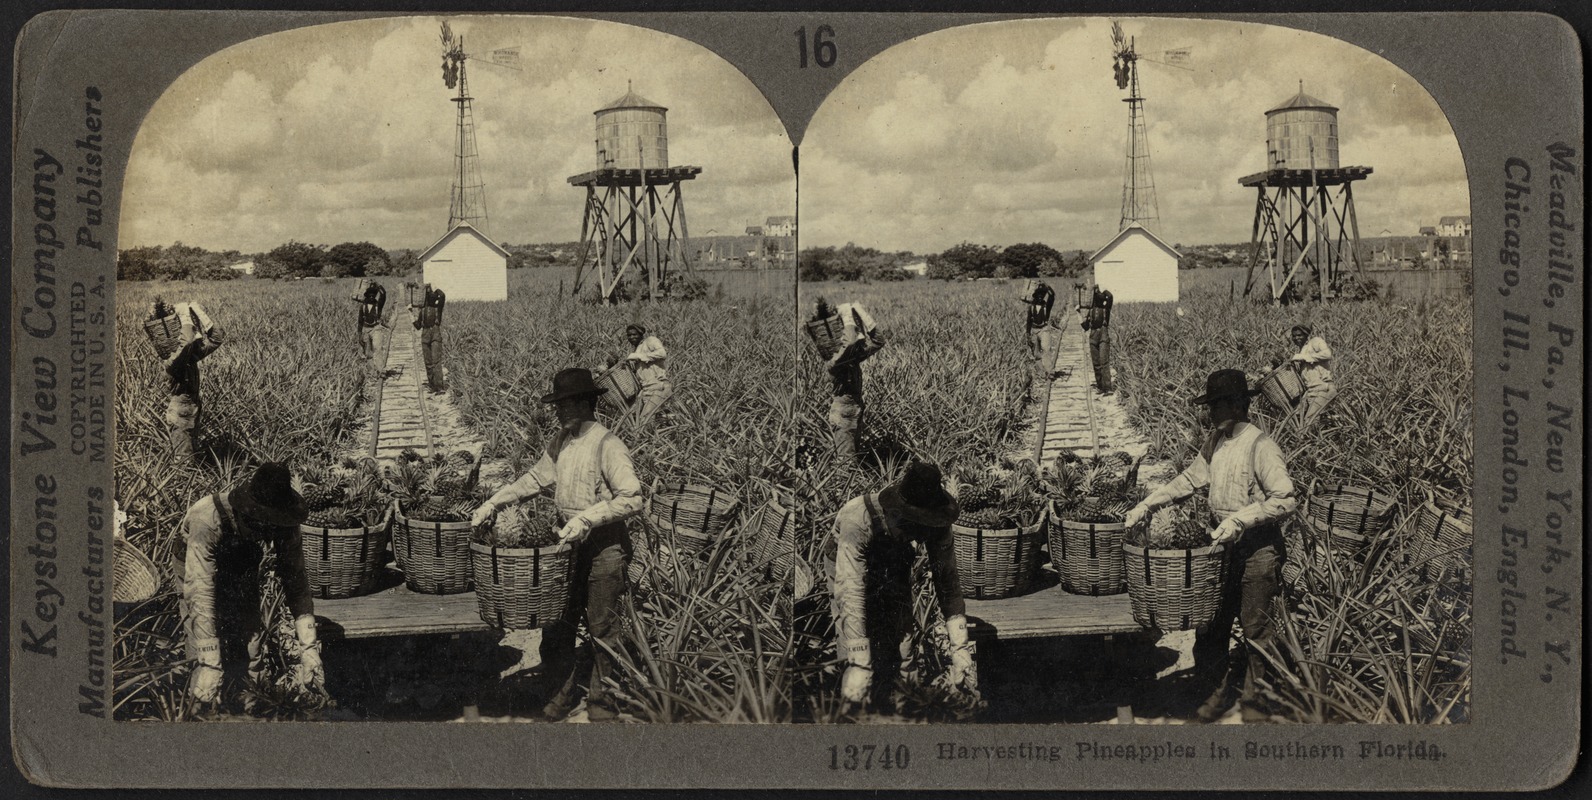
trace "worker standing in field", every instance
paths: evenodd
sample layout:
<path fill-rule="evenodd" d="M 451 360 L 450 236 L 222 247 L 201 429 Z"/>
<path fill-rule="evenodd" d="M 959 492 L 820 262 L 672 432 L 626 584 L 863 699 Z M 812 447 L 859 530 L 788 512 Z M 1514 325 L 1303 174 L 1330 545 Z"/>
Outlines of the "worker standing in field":
<path fill-rule="evenodd" d="M 636 402 L 636 414 L 638 422 L 644 424 L 650 421 L 672 394 L 672 386 L 665 365 L 667 353 L 661 340 L 655 335 L 648 335 L 645 328 L 638 324 L 629 324 L 626 329 L 626 337 L 633 350 L 626 358 L 628 366 L 635 372 L 639 385 L 639 392 Z"/>
<path fill-rule="evenodd" d="M 193 337 L 167 360 L 165 367 L 170 395 L 165 417 L 171 446 L 178 457 L 190 457 L 196 452 L 202 411 L 198 363 L 223 345 L 224 334 L 219 325 L 213 324 L 205 328 L 196 312 L 189 307 L 189 324 Z"/>
<path fill-rule="evenodd" d="M 1078 308 L 1083 317 L 1081 324 L 1084 330 L 1088 332 L 1090 354 L 1095 376 L 1096 389 L 1103 394 L 1110 394 L 1114 392 L 1110 363 L 1110 349 L 1109 326 L 1114 299 L 1111 291 L 1103 290 L 1097 283 L 1092 285 L 1090 305 Z"/>
<path fill-rule="evenodd" d="M 209 495 L 192 504 L 183 519 L 171 570 L 182 592 L 181 606 L 188 656 L 197 663 L 188 685 L 191 698 L 204 705 L 220 703 L 224 684 L 258 686 L 265 678 L 264 641 L 271 623 L 262 617 L 262 558 L 270 548 L 300 649 L 293 682 L 308 691 L 324 691 L 324 676 L 310 587 L 305 568 L 299 526 L 307 516 L 306 504 L 291 484 L 291 476 L 285 464 L 263 463 L 248 481 L 228 492 Z M 245 695 L 245 711 L 253 704 Z"/>
<path fill-rule="evenodd" d="M 421 306 L 409 306 L 415 328 L 420 330 L 423 357 L 427 373 L 427 381 L 432 393 L 446 392 L 445 371 L 442 363 L 443 345 L 441 325 L 446 296 L 442 290 L 425 284 Z"/>
<path fill-rule="evenodd" d="M 898 676 L 912 669 L 910 649 L 915 626 L 913 572 L 919 545 L 926 550 L 939 607 L 945 619 L 950 645 L 949 684 L 976 691 L 973 656 L 950 527 L 959 514 L 958 502 L 944 489 L 939 468 L 931 464 L 913 462 L 899 481 L 879 492 L 862 495 L 847 502 L 836 515 L 834 533 L 836 545 L 834 559 L 826 562 L 837 641 L 837 655 L 845 664 L 841 680 L 841 695 L 846 702 L 889 711 Z"/>
<path fill-rule="evenodd" d="M 1049 350 L 1050 344 L 1050 320 L 1055 294 L 1053 289 L 1043 281 L 1035 281 L 1032 293 L 1023 301 L 1028 305 L 1027 318 L 1027 340 L 1032 357 L 1038 357 Z"/>
<path fill-rule="evenodd" d="M 1194 462 L 1178 476 L 1156 490 L 1126 514 L 1125 523 L 1130 528 L 1143 523 L 1156 508 L 1206 492 L 1215 527 L 1212 540 L 1229 548 L 1221 602 L 1212 623 L 1197 632 L 1194 653 L 1196 672 L 1218 680 L 1218 685 L 1196 713 L 1201 722 L 1211 722 L 1223 717 L 1237 699 L 1241 701 L 1244 721 L 1263 721 L 1267 716 L 1259 702 L 1258 681 L 1263 677 L 1267 661 L 1261 650 L 1272 645 L 1285 551 L 1281 520 L 1296 509 L 1295 490 L 1278 444 L 1247 418 L 1252 394 L 1241 370 L 1227 369 L 1209 375 L 1205 393 L 1191 402 L 1206 406 L 1212 430 Z M 1231 630 L 1236 617 L 1245 636 L 1245 654 L 1235 661 L 1229 658 Z"/>
<path fill-rule="evenodd" d="M 1298 370 L 1304 387 L 1304 394 L 1300 402 L 1303 406 L 1301 428 L 1308 428 L 1337 395 L 1337 390 L 1330 367 L 1333 355 L 1323 337 L 1312 336 L 1312 331 L 1307 325 L 1294 325 L 1291 331 L 1291 341 L 1300 350 L 1290 359 Z"/>
<path fill-rule="evenodd" d="M 379 282 L 370 281 L 361 294 L 357 294 L 350 299 L 360 304 L 357 322 L 362 358 L 368 361 L 373 358 L 375 350 L 374 328 L 385 324 L 384 317 L 386 290 Z"/>
<path fill-rule="evenodd" d="M 595 419 L 596 398 L 607 390 L 596 386 L 589 370 L 571 367 L 554 375 L 551 392 L 540 400 L 554 406 L 560 427 L 537 464 L 521 478 L 501 488 L 473 512 L 472 523 L 478 526 L 490 520 L 501 507 L 551 492 L 565 523 L 559 533 L 559 541 L 576 545 L 569 603 L 560 619 L 543 630 L 540 652 L 550 698 L 542 711 L 549 720 L 562 720 L 574 711 L 579 701 L 579 682 L 586 680 L 588 719 L 593 722 L 616 721 L 619 707 L 607 694 L 603 680 L 614 671 L 614 661 L 606 648 L 620 648 L 620 606 L 632 544 L 624 521 L 642 510 L 642 492 L 627 446 Z M 590 640 L 590 667 L 576 665 L 576 628 L 584 620 Z"/>
<path fill-rule="evenodd" d="M 857 338 L 832 356 L 828 364 L 833 390 L 833 397 L 828 419 L 836 452 L 843 459 L 854 459 L 858 451 L 864 414 L 862 362 L 881 350 L 884 344 L 877 328 L 868 328 L 861 314 L 853 308 L 852 315 Z"/>

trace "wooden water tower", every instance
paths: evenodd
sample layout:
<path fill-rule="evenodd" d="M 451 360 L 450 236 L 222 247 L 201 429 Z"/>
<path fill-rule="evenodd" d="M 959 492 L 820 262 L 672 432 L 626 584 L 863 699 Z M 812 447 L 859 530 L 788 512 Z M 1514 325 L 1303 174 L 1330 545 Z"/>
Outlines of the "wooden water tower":
<path fill-rule="evenodd" d="M 1347 267 L 1363 277 L 1363 264 L 1358 250 L 1359 237 L 1352 190 L 1353 182 L 1365 179 L 1373 170 L 1367 166 L 1340 167 L 1337 108 L 1304 93 L 1301 81 L 1300 92 L 1276 108 L 1266 111 L 1268 170 L 1241 178 L 1240 185 L 1258 190 L 1245 292 L 1246 296 L 1259 284 L 1262 273 L 1273 304 L 1315 296 L 1324 299 L 1336 296 Z"/>
<path fill-rule="evenodd" d="M 587 189 L 573 294 L 579 294 L 588 273 L 595 273 L 601 300 L 615 302 L 615 292 L 628 277 L 636 277 L 650 299 L 657 299 L 666 289 L 670 272 L 678 266 L 691 271 L 687 248 L 688 233 L 681 184 L 701 174 L 700 166 L 669 166 L 666 117 L 667 109 L 628 90 L 626 95 L 595 112 L 597 169 L 568 178 L 569 184 Z"/>

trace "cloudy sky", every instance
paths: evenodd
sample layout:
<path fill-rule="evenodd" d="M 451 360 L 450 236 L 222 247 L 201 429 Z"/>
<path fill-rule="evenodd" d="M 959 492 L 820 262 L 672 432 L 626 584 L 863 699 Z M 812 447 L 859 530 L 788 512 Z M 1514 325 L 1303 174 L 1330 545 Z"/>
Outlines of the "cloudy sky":
<path fill-rule="evenodd" d="M 368 240 L 386 248 L 423 248 L 445 233 L 457 111 L 441 75 L 440 17 L 407 17 L 328 24 L 263 37 L 218 52 L 185 73 L 152 108 L 135 142 L 125 186 L 120 247 L 184 244 L 257 253 L 291 240 L 323 244 Z M 471 62 L 468 72 L 489 213 L 488 232 L 496 240 L 517 244 L 577 240 L 585 196 L 565 178 L 595 168 L 594 111 L 625 94 L 628 79 L 643 97 L 668 107 L 671 163 L 702 166 L 704 172 L 684 190 L 691 233 L 737 233 L 769 216 L 795 213 L 791 144 L 768 103 L 741 73 L 700 46 L 667 35 L 614 23 L 553 18 L 450 17 L 471 53 L 518 46 L 522 73 Z"/>
<path fill-rule="evenodd" d="M 1109 18 L 995 22 L 931 34 L 887 50 L 849 76 L 815 115 L 800 149 L 802 246 L 854 243 L 886 249 L 934 253 L 964 240 L 995 245 L 1037 241 L 1064 249 L 1095 249 L 1118 230 L 1128 111 L 1112 78 Z M 1237 22 L 1130 18 L 1121 21 L 1146 58 L 1171 48 L 1191 47 L 1191 71 L 1140 63 L 1161 234 L 1169 243 L 1248 242 L 1256 196 L 1236 180 L 1265 169 L 1265 112 L 1296 94 L 1303 79 L 1305 92 L 1339 108 L 1341 165 L 1373 166 L 1374 174 L 1354 187 L 1361 235 L 1412 234 L 1444 215 L 1470 213 L 1461 154 L 1445 117 L 1419 83 L 1371 52 L 1312 33 Z"/>

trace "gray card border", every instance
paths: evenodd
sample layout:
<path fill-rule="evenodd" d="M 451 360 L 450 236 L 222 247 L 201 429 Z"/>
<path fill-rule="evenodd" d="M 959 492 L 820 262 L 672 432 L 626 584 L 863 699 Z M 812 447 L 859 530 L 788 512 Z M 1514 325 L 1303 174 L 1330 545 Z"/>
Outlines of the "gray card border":
<path fill-rule="evenodd" d="M 166 85 L 190 65 L 234 42 L 291 27 L 382 15 L 377 13 L 57 11 L 34 18 L 21 33 L 14 54 L 11 481 L 10 732 L 16 765 L 31 782 L 64 787 L 502 787 L 800 788 L 1518 790 L 1552 787 L 1570 774 L 1578 752 L 1582 641 L 1581 540 L 1571 535 L 1563 545 L 1573 555 L 1555 567 L 1542 534 L 1553 509 L 1540 491 L 1578 491 L 1583 484 L 1582 329 L 1585 261 L 1578 227 L 1563 258 L 1549 254 L 1548 197 L 1553 176 L 1547 146 L 1561 141 L 1575 150 L 1569 213 L 1583 223 L 1583 69 L 1576 31 L 1556 16 L 1524 13 L 1416 13 L 1211 15 L 1218 18 L 1282 25 L 1331 35 L 1387 58 L 1416 77 L 1441 104 L 1458 136 L 1470 182 L 1476 254 L 1503 250 L 1506 182 L 1528 163 L 1537 200 L 1524 218 L 1518 273 L 1489 262 L 1478 263 L 1474 309 L 1478 483 L 1474 495 L 1478 581 L 1472 723 L 1454 726 L 1185 727 L 1047 726 L 581 726 L 366 723 L 223 725 L 116 723 L 78 713 L 79 685 L 86 678 L 88 625 L 74 619 L 92 591 L 80 575 L 91 534 L 107 540 L 109 528 L 91 529 L 88 504 L 109 497 L 110 463 L 89 464 L 67 452 L 68 426 L 58 421 L 49 431 L 62 447 L 30 453 L 21 413 L 47 416 L 49 403 L 68 404 L 64 384 L 52 399 L 37 392 L 34 358 L 70 365 L 69 298 L 76 284 L 92 309 L 112 306 L 119 197 L 108 191 L 98 252 L 66 242 L 50 286 L 33 272 L 32 152 L 38 147 L 71 164 L 81 157 L 71 143 L 84 132 L 85 91 L 96 86 L 104 122 L 106 173 L 118 187 L 138 123 Z M 826 91 L 867 56 L 922 32 L 1017 15 L 690 12 L 676 13 L 576 14 L 650 27 L 696 41 L 726 57 L 764 91 L 796 140 Z M 1223 745 L 1242 755 L 1245 742 L 1346 745 L 1349 759 L 1082 761 L 1070 757 L 1075 742 Z M 64 588 L 54 659 L 22 651 L 23 640 L 43 627 L 32 585 L 40 476 L 51 476 L 62 508 L 59 564 Z M 789 31 L 818 22 L 834 26 L 844 56 L 833 70 L 793 70 Z M 913 760 L 907 770 L 833 771 L 828 748 L 847 744 L 909 745 Z M 938 760 L 938 744 L 994 747 L 1039 743 L 1063 747 L 1062 760 Z M 1360 741 L 1423 743 L 1444 753 L 1440 759 L 1357 759 Z M 1504 463 L 1504 385 L 1532 394 L 1516 404 L 1524 467 Z M 1561 449 L 1567 471 L 1548 471 L 1549 401 L 1574 410 Z M 1516 586 L 1499 583 L 1505 524 L 1530 533 L 1525 545 L 1510 544 L 1520 562 Z M 1526 657 L 1502 658 L 1500 616 L 1505 599 L 1512 600 Z M 1530 349 L 1504 347 L 1505 314 L 1525 315 Z M 1551 377 L 1547 362 L 1556 324 L 1575 340 Z M 1567 593 L 1566 610 L 1554 617 L 1543 601 L 1547 586 Z M 111 324 L 84 324 L 83 335 L 110 345 Z M 54 303 L 58 330 L 42 337 L 44 303 Z M 1576 494 L 1567 529 L 1579 532 L 1584 499 Z M 1501 504 L 1506 481 L 1523 489 L 1519 503 Z M 76 227 L 81 212 L 67 205 L 57 226 Z M 1570 264 L 1569 279 L 1552 275 L 1551 260 Z M 1550 642 L 1570 655 L 1564 664 L 1543 650 Z"/>

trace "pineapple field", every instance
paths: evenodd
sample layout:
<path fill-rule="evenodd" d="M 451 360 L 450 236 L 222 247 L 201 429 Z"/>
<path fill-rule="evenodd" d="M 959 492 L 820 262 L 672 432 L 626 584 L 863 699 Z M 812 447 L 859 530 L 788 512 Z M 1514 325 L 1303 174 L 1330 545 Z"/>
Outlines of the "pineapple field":
<path fill-rule="evenodd" d="M 1016 284 L 1008 281 L 802 284 L 801 319 L 811 319 L 817 299 L 865 304 L 883 328 L 886 347 L 865 364 L 863 456 L 857 464 L 835 464 L 828 458 L 828 378 L 811 341 L 802 350 L 804 446 L 817 455 L 798 480 L 808 502 L 797 548 L 820 584 L 800 607 L 796 640 L 805 668 L 798 677 L 798 711 L 805 719 L 838 720 L 838 670 L 822 577 L 835 511 L 851 496 L 885 487 L 913 457 L 938 462 L 964 502 L 962 525 L 1008 528 L 1035 524 L 1047 503 L 1060 518 L 1109 524 L 1194 457 L 1201 434 L 1191 398 L 1202 391 L 1206 374 L 1221 368 L 1243 368 L 1254 384 L 1295 351 L 1288 328 L 1303 321 L 1332 346 L 1339 395 L 1308 432 L 1257 396 L 1251 418 L 1276 435 L 1302 506 L 1287 522 L 1286 605 L 1266 696 L 1281 719 L 1304 722 L 1446 723 L 1468 720 L 1471 639 L 1469 547 L 1437 546 L 1429 528 L 1432 509 L 1453 515 L 1468 507 L 1473 480 L 1470 298 L 1387 299 L 1274 308 L 1235 298 L 1229 275 L 1210 276 L 1186 272 L 1179 304 L 1119 304 L 1111 320 L 1117 406 L 1143 446 L 1142 455 L 1120 452 L 1035 464 L 1031 456 L 1042 386 L 1026 346 Z M 901 712 L 914 719 L 996 719 L 973 700 L 935 686 L 937 612 L 928 583 L 921 582 L 917 610 L 924 640 L 914 643 L 918 682 L 903 689 Z M 1192 502 L 1161 511 L 1140 529 L 1127 531 L 1127 544 L 1185 551 L 1209 544 L 1208 515 Z M 1343 485 L 1373 490 L 1381 510 L 1358 543 L 1329 534 L 1316 518 Z M 1079 342 L 1067 283 L 1054 281 L 1066 348 Z M 1042 719 L 1008 697 L 1012 719 L 1061 721 L 1066 713 Z M 993 678 L 1023 683 L 1022 668 L 997 664 Z M 1134 687 L 1140 704 L 1165 704 Z"/>
<path fill-rule="evenodd" d="M 200 496 L 230 490 L 264 461 L 286 461 L 312 513 L 309 525 L 336 528 L 380 525 L 395 504 L 434 519 L 465 519 L 482 497 L 530 468 L 557 427 L 550 408 L 540 403 L 554 372 L 570 365 L 601 369 L 629 352 L 624 325 L 639 321 L 666 343 L 674 395 L 660 416 L 644 427 L 598 414 L 629 447 L 643 485 L 706 484 L 724 495 L 734 514 L 702 554 L 661 559 L 648 544 L 665 535 L 644 519 L 631 525 L 646 590 L 635 593 L 616 692 L 630 715 L 642 721 L 775 721 L 789 716 L 792 601 L 788 582 L 772 578 L 756 542 L 764 509 L 790 486 L 799 408 L 789 389 L 798 344 L 791 335 L 790 273 L 710 274 L 710 291 L 692 300 L 607 307 L 560 297 L 562 272 L 519 270 L 511 273 L 511 300 L 499 303 L 449 302 L 443 328 L 452 407 L 479 447 L 479 458 L 439 441 L 436 454 L 407 453 L 388 465 L 361 458 L 361 433 L 369 427 L 372 397 L 354 330 L 353 280 L 122 283 L 118 286 L 115 478 L 127 541 L 161 564 L 170 559 L 182 514 Z M 389 675 L 366 675 L 369 664 L 435 658 L 437 650 L 365 639 L 327 645 L 329 704 L 291 694 L 285 677 L 294 658 L 292 628 L 277 587 L 265 597 L 274 625 L 267 656 L 275 682 L 254 704 L 254 716 L 329 719 L 390 718 L 370 696 Z M 191 713 L 184 700 L 187 670 L 176 604 L 180 592 L 167 580 L 159 595 L 122 615 L 116 637 L 116 714 L 119 719 L 181 719 Z M 164 372 L 141 328 L 155 299 L 200 302 L 225 331 L 225 345 L 201 362 L 203 414 L 198 458 L 175 464 L 166 449 Z M 504 547 L 542 547 L 558 528 L 551 504 L 539 500 L 521 506 L 476 540 Z M 449 647 L 447 658 L 503 656 L 491 642 Z M 495 690 L 514 719 L 513 675 Z M 390 304 L 400 303 L 396 279 L 388 279 Z M 460 664 L 439 671 L 471 673 L 480 668 Z"/>

